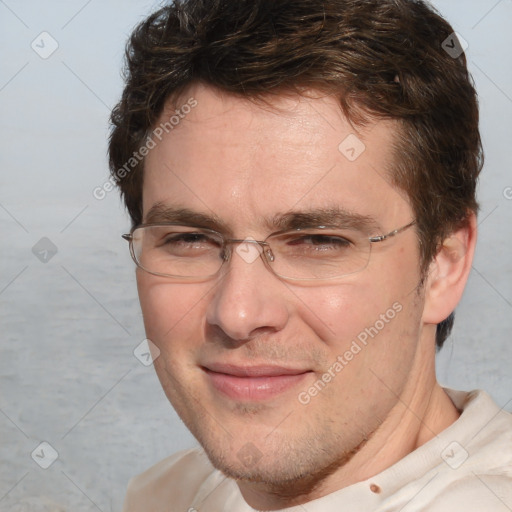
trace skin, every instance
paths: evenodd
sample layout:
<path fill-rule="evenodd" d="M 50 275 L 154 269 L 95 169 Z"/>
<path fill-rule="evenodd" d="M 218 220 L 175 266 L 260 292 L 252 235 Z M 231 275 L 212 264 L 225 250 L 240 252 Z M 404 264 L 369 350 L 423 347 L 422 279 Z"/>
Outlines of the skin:
<path fill-rule="evenodd" d="M 154 365 L 166 395 L 216 467 L 236 480 L 247 503 L 258 510 L 273 510 L 307 502 L 380 473 L 454 422 L 459 414 L 434 377 L 435 326 L 453 310 L 461 296 L 470 267 L 476 233 L 473 215 L 467 227 L 451 235 L 431 265 L 425 285 L 421 287 L 418 242 L 414 227 L 382 243 L 374 244 L 368 267 L 357 274 L 313 286 L 281 280 L 271 273 L 260 258 L 249 264 L 235 253 L 218 277 L 191 284 L 155 276 L 137 268 L 137 282 L 147 335 L 161 351 Z M 374 121 L 357 131 L 344 119 L 333 97 L 287 96 L 272 99 L 272 107 L 259 105 L 197 84 L 184 94 L 182 103 L 193 96 L 199 104 L 146 157 L 143 196 L 143 218 L 157 204 L 217 217 L 227 237 L 263 239 L 275 230 L 265 220 L 286 213 L 338 207 L 376 219 L 370 236 L 387 233 L 415 219 L 405 193 L 392 187 L 386 172 L 393 164 L 392 139 L 397 128 L 393 121 Z M 203 368 L 214 361 L 240 366 L 277 365 L 308 370 L 299 384 L 266 400 L 236 400 L 216 390 Z M 360 332 L 371 326 L 397 302 L 402 308 L 306 406 L 298 400 L 299 393 L 307 391 L 349 348 Z M 351 132 L 364 142 L 366 150 L 352 163 L 337 148 Z M 241 460 L 249 442 L 255 456 L 249 465 Z M 170 103 L 161 118 L 165 121 L 173 109 Z"/>

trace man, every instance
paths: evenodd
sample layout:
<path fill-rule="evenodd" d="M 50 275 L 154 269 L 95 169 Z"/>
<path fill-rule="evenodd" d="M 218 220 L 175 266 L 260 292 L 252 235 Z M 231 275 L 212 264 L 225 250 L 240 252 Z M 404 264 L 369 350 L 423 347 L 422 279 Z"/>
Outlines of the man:
<path fill-rule="evenodd" d="M 476 182 L 482 164 L 476 95 L 468 76 L 463 52 L 445 51 L 459 47 L 452 28 L 424 2 L 405 0 L 237 0 L 185 0 L 160 9 L 135 30 L 128 48 L 128 75 L 123 97 L 113 113 L 110 152 L 111 171 L 122 192 L 133 226 L 127 238 L 135 262 L 141 307 L 158 377 L 169 400 L 202 447 L 167 458 L 130 483 L 124 511 L 216 511 L 291 510 L 297 511 L 512 510 L 512 420 L 482 392 L 465 393 L 442 389 L 435 379 L 434 357 L 449 333 L 471 266 L 476 240 Z"/>

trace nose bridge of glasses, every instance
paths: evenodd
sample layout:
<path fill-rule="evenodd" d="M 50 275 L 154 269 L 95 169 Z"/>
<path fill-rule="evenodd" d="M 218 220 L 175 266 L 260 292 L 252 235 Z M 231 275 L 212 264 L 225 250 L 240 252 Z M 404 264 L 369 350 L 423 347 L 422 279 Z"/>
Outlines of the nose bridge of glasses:
<path fill-rule="evenodd" d="M 226 239 L 224 242 L 224 247 L 231 245 L 246 245 L 245 252 L 243 249 L 237 253 L 247 262 L 252 262 L 257 258 L 253 257 L 247 258 L 243 256 L 243 253 L 249 252 L 247 245 L 258 246 L 258 255 L 263 255 L 265 261 L 269 263 L 274 262 L 274 255 L 268 242 L 254 239 L 250 237 L 243 239 Z M 232 250 L 227 250 L 229 251 L 225 251 L 224 259 L 229 260 L 231 256 Z"/>

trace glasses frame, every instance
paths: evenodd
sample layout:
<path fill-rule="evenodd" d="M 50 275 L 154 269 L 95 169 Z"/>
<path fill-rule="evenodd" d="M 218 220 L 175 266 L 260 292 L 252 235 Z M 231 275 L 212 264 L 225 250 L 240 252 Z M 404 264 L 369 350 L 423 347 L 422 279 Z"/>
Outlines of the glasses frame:
<path fill-rule="evenodd" d="M 367 267 L 370 260 L 371 252 L 371 244 L 383 242 L 401 233 L 416 224 L 416 220 L 413 220 L 405 225 L 395 229 L 385 234 L 373 236 L 367 238 L 370 244 L 370 251 L 366 265 L 362 268 L 356 271 L 338 276 L 322 278 L 295 278 L 283 276 L 277 273 L 274 269 L 271 264 L 274 259 L 270 244 L 266 241 L 270 238 L 279 235 L 298 232 L 310 229 L 340 229 L 340 226 L 307 226 L 299 228 L 283 230 L 271 233 L 262 241 L 250 239 L 227 239 L 219 232 L 212 229 L 180 223 L 158 223 L 140 224 L 132 228 L 129 234 L 121 234 L 122 238 L 128 241 L 131 256 L 137 267 L 153 275 L 170 278 L 182 281 L 193 281 L 198 282 L 210 279 L 216 276 L 231 258 L 232 250 L 224 250 L 230 245 L 242 243 L 247 243 L 258 244 L 262 249 L 260 256 L 268 270 L 274 275 L 281 279 L 289 281 L 312 282 L 328 281 L 341 278 L 361 272 Z M 133 234 L 138 228 L 170 226 L 178 226 L 194 228 L 218 237 L 222 242 L 221 251 L 223 251 L 222 262 L 217 271 L 207 276 L 180 276 L 150 271 L 141 265 L 137 260 L 133 245 Z"/>

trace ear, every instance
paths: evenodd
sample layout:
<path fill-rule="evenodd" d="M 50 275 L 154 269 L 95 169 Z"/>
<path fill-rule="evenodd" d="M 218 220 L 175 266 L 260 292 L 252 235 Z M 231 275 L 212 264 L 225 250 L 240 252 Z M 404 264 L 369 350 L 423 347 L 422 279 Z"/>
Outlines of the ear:
<path fill-rule="evenodd" d="M 438 324 L 448 317 L 455 309 L 461 298 L 471 269 L 477 237 L 477 226 L 475 213 L 471 212 L 468 216 L 464 227 L 454 232 L 445 239 L 440 249 L 431 263 L 425 285 L 425 299 L 423 315 L 423 324 Z"/>

